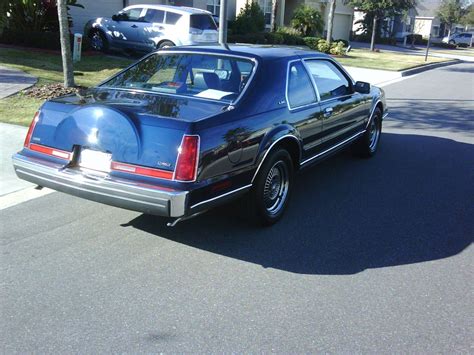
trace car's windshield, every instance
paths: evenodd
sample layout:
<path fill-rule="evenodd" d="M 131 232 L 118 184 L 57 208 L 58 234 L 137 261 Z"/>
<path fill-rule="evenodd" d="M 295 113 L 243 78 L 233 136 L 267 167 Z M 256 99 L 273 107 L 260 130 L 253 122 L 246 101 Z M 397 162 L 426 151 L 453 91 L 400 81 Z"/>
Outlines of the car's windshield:
<path fill-rule="evenodd" d="M 248 83 L 254 68 L 254 61 L 237 57 L 187 53 L 155 53 L 100 86 L 126 89 L 139 89 L 163 94 L 180 95 L 231 102 L 237 99 Z"/>

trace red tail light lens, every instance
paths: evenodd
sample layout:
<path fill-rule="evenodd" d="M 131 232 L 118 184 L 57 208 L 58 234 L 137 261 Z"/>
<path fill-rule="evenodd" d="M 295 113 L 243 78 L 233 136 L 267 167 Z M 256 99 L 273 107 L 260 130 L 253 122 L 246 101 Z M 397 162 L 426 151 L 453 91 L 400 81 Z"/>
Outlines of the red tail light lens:
<path fill-rule="evenodd" d="M 191 135 L 184 135 L 179 151 L 175 172 L 175 180 L 184 181 L 193 181 L 196 179 L 198 158 L 199 148 L 199 136 Z"/>
<path fill-rule="evenodd" d="M 36 112 L 32 121 L 29 127 L 24 143 L 24 147 L 28 148 L 29 147 L 32 135 L 37 122 L 38 122 L 39 118 L 39 112 L 40 111 Z"/>

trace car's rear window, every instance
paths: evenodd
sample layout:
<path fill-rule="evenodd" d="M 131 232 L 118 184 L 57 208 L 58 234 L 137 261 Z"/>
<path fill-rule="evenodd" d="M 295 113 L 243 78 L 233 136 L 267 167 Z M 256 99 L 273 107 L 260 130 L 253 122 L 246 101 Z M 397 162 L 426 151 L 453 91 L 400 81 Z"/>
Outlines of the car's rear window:
<path fill-rule="evenodd" d="M 253 74 L 255 63 L 251 60 L 238 57 L 188 53 L 155 53 L 145 58 L 134 66 L 123 72 L 101 85 L 103 87 L 137 90 L 136 89 L 164 94 L 185 96 L 229 102 L 235 101 L 240 95 L 248 84 Z"/>
<path fill-rule="evenodd" d="M 196 14 L 190 16 L 190 28 L 200 30 L 217 30 L 217 27 L 214 21 L 210 15 L 204 14 Z"/>

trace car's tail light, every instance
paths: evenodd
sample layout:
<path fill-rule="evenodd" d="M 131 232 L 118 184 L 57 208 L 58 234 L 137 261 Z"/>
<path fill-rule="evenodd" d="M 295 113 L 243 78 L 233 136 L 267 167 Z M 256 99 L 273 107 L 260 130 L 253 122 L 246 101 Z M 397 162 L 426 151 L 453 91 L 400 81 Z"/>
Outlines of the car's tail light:
<path fill-rule="evenodd" d="M 35 114 L 33 119 L 29 127 L 24 143 L 24 147 L 28 148 L 30 144 L 31 138 L 36 125 L 39 119 L 39 112 L 38 110 Z"/>
<path fill-rule="evenodd" d="M 199 148 L 199 136 L 193 135 L 184 135 L 181 145 L 178 152 L 178 157 L 176 166 L 174 179 L 181 181 L 193 181 L 196 179 L 197 171 Z"/>

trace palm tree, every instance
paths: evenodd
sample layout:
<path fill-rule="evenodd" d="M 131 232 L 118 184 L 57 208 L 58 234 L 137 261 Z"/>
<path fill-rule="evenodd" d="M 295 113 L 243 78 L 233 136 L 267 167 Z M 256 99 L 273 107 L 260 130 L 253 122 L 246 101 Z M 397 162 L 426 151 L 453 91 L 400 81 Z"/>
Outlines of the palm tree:
<path fill-rule="evenodd" d="M 327 32 L 327 36 L 326 38 L 327 42 L 331 43 L 332 39 L 332 35 L 334 16 L 336 5 L 336 1 L 338 0 L 330 0 L 330 4 L 328 18 Z"/>
<path fill-rule="evenodd" d="M 57 6 L 59 23 L 60 33 L 60 39 L 62 59 L 64 78 L 64 87 L 70 87 L 75 86 L 70 42 L 68 15 L 66 0 L 57 0 Z"/>

